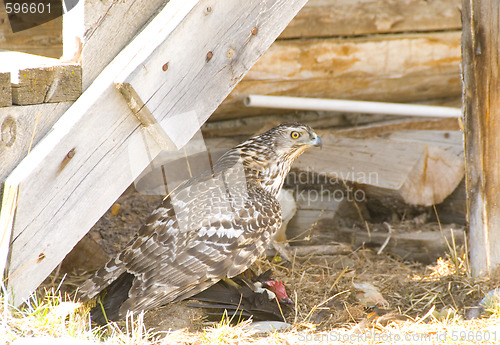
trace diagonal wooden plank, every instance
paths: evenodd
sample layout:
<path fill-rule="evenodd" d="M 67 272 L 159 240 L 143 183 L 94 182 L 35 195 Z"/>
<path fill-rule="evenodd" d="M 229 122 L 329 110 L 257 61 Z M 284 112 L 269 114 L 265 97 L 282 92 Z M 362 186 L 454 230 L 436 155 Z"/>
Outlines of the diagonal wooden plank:
<path fill-rule="evenodd" d="M 172 0 L 144 30 L 117 56 L 55 125 L 52 130 L 6 179 L 3 205 L 17 205 L 16 212 L 1 212 L 0 222 L 4 227 L 0 232 L 12 236 L 7 277 L 8 289 L 15 304 L 21 303 L 52 270 L 116 199 L 161 150 L 142 126 L 122 95 L 113 85 L 119 78 L 138 71 L 133 62 L 147 61 L 151 71 L 142 76 L 147 82 L 144 86 L 169 84 L 181 86 L 170 90 L 176 97 L 155 98 L 158 108 L 160 102 L 165 102 L 166 122 L 177 127 L 191 114 L 191 126 L 198 128 L 209 116 L 304 4 L 306 0 L 252 1 L 235 0 L 233 6 L 249 10 L 229 12 L 217 9 L 229 5 L 224 1 L 194 1 Z M 165 61 L 155 55 L 170 50 L 185 54 L 182 63 L 198 69 L 197 73 L 180 73 L 165 76 L 162 69 Z M 196 37 L 206 37 L 208 28 L 198 25 L 186 25 L 194 22 L 209 9 L 214 11 L 209 15 L 219 16 L 219 24 L 210 27 L 211 35 L 220 38 L 220 46 L 208 47 Z M 254 37 L 238 51 L 233 47 L 234 58 L 224 58 L 232 34 L 245 31 Z M 184 35 L 185 53 L 178 47 L 167 47 L 174 31 Z M 182 143 L 190 139 L 194 128 L 186 132 L 177 132 L 175 139 Z M 218 56 L 207 62 L 207 49 Z M 153 94 L 167 92 L 159 87 Z M 257 24 L 259 29 L 252 35 L 252 30 Z M 168 79 L 168 83 L 158 81 Z M 199 47 L 192 51 L 191 46 Z"/>
<path fill-rule="evenodd" d="M 125 96 L 141 121 L 146 124 L 151 124 L 154 120 L 161 125 L 171 140 L 179 147 L 186 143 L 176 134 L 190 132 L 190 136 L 197 130 L 196 126 L 190 125 L 186 126 L 184 121 L 169 121 L 176 114 L 185 117 L 189 114 L 196 114 L 201 124 L 204 120 L 204 114 L 211 113 L 223 101 L 227 94 L 218 92 L 221 84 L 233 88 L 246 72 L 249 66 L 274 40 L 275 35 L 282 31 L 286 25 L 286 20 L 282 20 L 291 9 L 301 7 L 296 4 L 277 1 L 247 2 L 234 1 L 228 2 L 201 2 L 193 9 L 192 14 L 183 24 L 182 28 L 177 27 L 172 32 L 168 32 L 168 44 L 157 45 L 155 41 L 160 41 L 167 30 L 163 27 L 158 28 L 158 34 L 154 35 L 155 40 L 130 62 L 126 70 L 116 79 L 117 87 Z M 191 83 L 201 72 L 213 76 L 202 83 Z M 191 43 L 186 45 L 185 30 L 198 33 Z M 247 19 L 233 24 L 234 17 Z M 161 74 L 162 78 L 151 78 L 155 74 Z M 222 27 L 230 27 L 230 30 L 221 30 Z M 155 129 L 154 136 L 159 135 Z M 272 22 L 280 24 L 269 25 Z"/>

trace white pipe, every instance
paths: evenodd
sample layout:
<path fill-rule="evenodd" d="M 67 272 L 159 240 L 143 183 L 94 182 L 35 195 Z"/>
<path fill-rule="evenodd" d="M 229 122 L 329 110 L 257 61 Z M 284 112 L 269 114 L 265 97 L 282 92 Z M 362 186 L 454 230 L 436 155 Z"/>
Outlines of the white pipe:
<path fill-rule="evenodd" d="M 458 108 L 438 106 L 408 104 L 377 102 L 340 100 L 332 99 L 309 98 L 297 97 L 274 96 L 252 95 L 247 95 L 244 100 L 245 107 L 256 107 L 300 110 L 327 111 L 364 113 L 429 117 L 462 117 L 462 110 Z"/>

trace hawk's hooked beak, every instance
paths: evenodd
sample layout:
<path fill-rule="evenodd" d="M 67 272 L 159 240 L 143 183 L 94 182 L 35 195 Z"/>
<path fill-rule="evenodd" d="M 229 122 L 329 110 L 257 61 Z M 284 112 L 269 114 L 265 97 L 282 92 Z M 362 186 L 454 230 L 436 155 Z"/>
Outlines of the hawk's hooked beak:
<path fill-rule="evenodd" d="M 311 141 L 310 142 L 311 145 L 314 146 L 322 148 L 322 141 L 320 137 L 315 133 Z"/>

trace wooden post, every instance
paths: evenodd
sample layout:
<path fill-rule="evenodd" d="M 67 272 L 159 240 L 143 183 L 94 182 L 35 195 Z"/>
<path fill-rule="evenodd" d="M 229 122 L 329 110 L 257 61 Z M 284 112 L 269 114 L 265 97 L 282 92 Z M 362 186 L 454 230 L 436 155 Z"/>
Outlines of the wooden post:
<path fill-rule="evenodd" d="M 468 216 L 470 227 L 470 259 L 473 276 L 490 272 L 500 264 L 500 198 L 499 194 L 500 178 L 500 81 L 498 74 L 500 63 L 500 2 L 496 0 L 463 0 L 463 32 L 462 41 L 464 96 L 465 130 L 466 173 Z"/>

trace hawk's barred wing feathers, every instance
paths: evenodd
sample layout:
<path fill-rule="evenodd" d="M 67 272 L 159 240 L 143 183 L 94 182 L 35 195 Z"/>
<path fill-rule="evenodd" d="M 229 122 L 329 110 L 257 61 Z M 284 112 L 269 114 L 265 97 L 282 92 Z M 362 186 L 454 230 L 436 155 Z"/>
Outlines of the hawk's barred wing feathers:
<path fill-rule="evenodd" d="M 105 288 L 110 292 L 118 290 L 125 293 L 113 307 L 115 311 L 109 314 L 114 317 L 124 317 L 127 310 L 137 311 L 154 308 L 170 302 L 186 299 L 209 287 L 224 277 L 233 277 L 244 271 L 262 254 L 281 224 L 281 208 L 276 198 L 293 160 L 307 148 L 321 142 L 315 133 L 307 126 L 296 124 L 279 126 L 236 147 L 225 154 L 215 164 L 213 170 L 188 180 L 169 194 L 141 228 L 136 236 L 118 256 L 111 260 L 80 288 L 80 295 L 84 298 L 91 298 Z M 288 137 L 291 130 L 300 130 L 309 137 L 304 140 L 305 144 L 299 144 Z M 291 146 L 281 154 L 280 149 Z M 123 284 L 123 289 L 119 286 L 112 285 Z"/>

